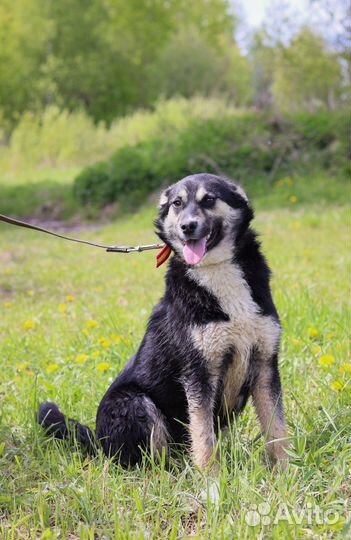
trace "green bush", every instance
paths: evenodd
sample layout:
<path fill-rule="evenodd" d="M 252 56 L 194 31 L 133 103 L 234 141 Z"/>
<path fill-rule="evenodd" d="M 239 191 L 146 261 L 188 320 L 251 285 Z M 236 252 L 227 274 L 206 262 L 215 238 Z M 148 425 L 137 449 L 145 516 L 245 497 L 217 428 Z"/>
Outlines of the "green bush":
<path fill-rule="evenodd" d="M 76 179 L 74 185 L 74 193 L 80 203 L 102 206 L 117 200 L 129 201 L 133 204 L 140 204 L 152 192 L 186 175 L 201 171 L 225 174 L 249 186 L 258 179 L 273 183 L 280 174 L 294 174 L 323 168 L 333 173 L 346 167 L 346 121 L 338 114 L 307 114 L 281 119 L 272 118 L 265 113 L 249 112 L 231 113 L 215 118 L 202 119 L 193 118 L 181 129 L 165 132 L 163 137 L 158 133 L 144 142 L 120 148 L 110 160 L 84 170 Z"/>
<path fill-rule="evenodd" d="M 141 142 L 145 142 L 158 136 L 162 137 L 186 128 L 193 119 L 207 119 L 220 117 L 235 113 L 235 108 L 223 99 L 210 98 L 206 99 L 200 97 L 189 100 L 181 98 L 158 102 L 152 111 L 139 110 L 130 115 L 116 120 L 107 128 L 102 122 L 96 126 L 86 112 L 61 110 L 54 106 L 49 106 L 41 113 L 36 114 L 28 112 L 22 115 L 7 144 L 0 145 L 0 168 L 3 173 L 25 176 L 31 171 L 56 168 L 88 167 L 98 161 L 107 159 L 120 148 L 136 145 Z M 5 136 L 1 129 L 1 112 L 0 115 L 0 138 Z"/>

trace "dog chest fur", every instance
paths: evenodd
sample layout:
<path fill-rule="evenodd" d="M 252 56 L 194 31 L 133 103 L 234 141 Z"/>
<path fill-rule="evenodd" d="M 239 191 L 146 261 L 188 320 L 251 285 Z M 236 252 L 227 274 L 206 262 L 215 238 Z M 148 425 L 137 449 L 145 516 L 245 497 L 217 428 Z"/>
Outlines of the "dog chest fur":
<path fill-rule="evenodd" d="M 241 268 L 228 259 L 220 264 L 210 265 L 201 265 L 188 271 L 190 277 L 213 294 L 217 299 L 223 311 L 228 315 L 230 320 L 226 322 L 215 322 L 204 325 L 196 325 L 191 328 L 191 335 L 195 346 L 203 355 L 208 363 L 209 370 L 215 377 L 219 375 L 224 357 L 230 348 L 235 348 L 234 357 L 225 376 L 223 400 L 230 411 L 235 408 L 238 394 L 246 378 L 252 348 L 256 346 L 263 358 L 271 355 L 275 352 L 279 342 L 280 334 L 280 326 L 272 317 L 260 315 L 258 306 L 252 298 L 250 289 L 243 275 Z"/>

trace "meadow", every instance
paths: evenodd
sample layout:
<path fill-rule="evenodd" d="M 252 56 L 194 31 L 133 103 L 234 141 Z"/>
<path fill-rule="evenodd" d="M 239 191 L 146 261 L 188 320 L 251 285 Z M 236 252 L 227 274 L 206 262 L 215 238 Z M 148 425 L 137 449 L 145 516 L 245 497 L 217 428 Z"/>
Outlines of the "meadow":
<path fill-rule="evenodd" d="M 34 421 L 38 402 L 47 399 L 55 400 L 67 414 L 94 428 L 94 418 L 99 401 L 110 383 L 137 349 L 152 307 L 162 294 L 165 268 L 155 269 L 155 252 L 119 255 L 0 225 L 0 359 L 2 372 L 0 391 L 0 537 L 4 539 L 87 539 L 232 538 L 350 538 L 351 528 L 351 365 L 348 335 L 350 324 L 349 297 L 350 256 L 349 215 L 346 198 L 328 205 L 316 196 L 302 204 L 294 194 L 294 180 L 284 180 L 279 187 L 288 194 L 266 201 L 264 192 L 253 201 L 258 210 L 254 225 L 262 236 L 263 247 L 274 273 L 273 288 L 284 331 L 280 358 L 290 443 L 288 471 L 271 470 L 265 460 L 264 445 L 251 403 L 220 441 L 221 465 L 218 492 L 210 478 L 194 468 L 188 455 L 182 452 L 158 463 L 146 456 L 141 467 L 125 471 L 99 455 L 91 459 L 69 444 L 47 439 Z M 112 224 L 81 233 L 82 237 L 108 243 L 138 244 L 155 241 L 152 222 L 156 209 L 147 205 L 141 211 L 118 219 Z"/>
<path fill-rule="evenodd" d="M 250 11 L 259 16 L 255 2 L 219 0 L 89 1 L 3 0 L 0 4 L 0 213 L 101 243 L 134 245 L 155 242 L 153 219 L 160 190 L 190 173 L 205 172 L 227 176 L 242 184 L 257 210 L 254 225 L 262 237 L 263 249 L 273 270 L 272 284 L 283 327 L 280 361 L 289 438 L 289 470 L 271 469 L 252 403 L 219 439 L 221 465 L 218 479 L 196 469 L 184 448 L 156 459 L 146 454 L 140 467 L 125 471 L 99 453 L 89 457 L 71 441 L 56 441 L 45 435 L 35 418 L 42 401 L 54 400 L 67 415 L 94 428 L 96 409 L 105 391 L 139 347 L 152 308 L 164 292 L 165 265 L 156 270 L 156 252 L 117 254 L 0 224 L 0 540 L 27 540 L 258 539 L 351 538 L 351 491 L 350 224 L 351 179 L 349 132 L 350 79 L 349 14 L 344 0 L 327 0 L 270 2 L 259 23 L 250 23 Z"/>

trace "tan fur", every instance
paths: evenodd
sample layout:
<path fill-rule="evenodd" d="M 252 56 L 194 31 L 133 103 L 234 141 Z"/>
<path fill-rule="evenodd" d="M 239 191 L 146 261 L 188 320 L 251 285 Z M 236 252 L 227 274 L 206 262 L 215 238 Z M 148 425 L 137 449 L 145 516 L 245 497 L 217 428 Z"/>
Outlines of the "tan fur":
<path fill-rule="evenodd" d="M 168 203 L 168 197 L 165 192 L 163 192 L 160 197 L 159 204 L 160 208 L 161 207 Z"/>
<path fill-rule="evenodd" d="M 196 200 L 197 202 L 201 202 L 204 197 L 208 194 L 207 190 L 202 186 L 197 190 L 196 195 Z"/>
<path fill-rule="evenodd" d="M 223 397 L 229 410 L 235 409 L 238 393 L 246 376 L 250 354 L 253 346 L 257 346 L 265 355 L 272 355 L 280 339 L 280 327 L 273 318 L 259 314 L 257 305 L 252 299 L 249 287 L 243 277 L 241 270 L 230 261 L 225 261 L 220 264 L 199 266 L 188 271 L 189 275 L 201 285 L 208 289 L 218 300 L 222 309 L 231 319 L 227 322 L 221 322 L 211 323 L 204 326 L 195 326 L 190 330 L 195 345 L 207 359 L 210 370 L 213 374 L 218 373 L 222 358 L 231 346 L 235 347 L 236 352 L 234 360 L 228 371 Z"/>
<path fill-rule="evenodd" d="M 186 189 L 184 188 L 178 191 L 180 192 L 177 193 L 178 197 L 180 197 L 181 198 L 183 203 L 186 204 L 188 200 L 188 193 Z"/>
<path fill-rule="evenodd" d="M 210 464 L 212 458 L 214 458 L 214 453 L 216 445 L 216 439 L 213 427 L 213 417 L 211 407 L 204 407 L 189 399 L 189 419 L 190 421 L 189 428 L 191 439 L 192 451 L 194 462 L 199 468 L 204 469 Z"/>
<path fill-rule="evenodd" d="M 164 222 L 164 229 L 168 236 L 173 238 L 174 245 L 181 254 L 183 245 L 180 241 L 178 237 L 178 233 L 177 229 L 182 216 L 182 214 L 178 213 L 174 210 L 173 206 L 170 206 L 169 210 Z M 181 198 L 184 204 L 186 204 L 188 197 L 188 191 L 184 188 L 179 190 L 177 196 Z"/>
<path fill-rule="evenodd" d="M 213 208 L 206 211 L 208 214 L 217 216 L 222 217 L 224 221 L 224 226 L 235 220 L 237 216 L 238 218 L 240 214 L 240 210 L 235 210 L 228 205 L 228 204 L 221 200 L 217 199 Z"/>
<path fill-rule="evenodd" d="M 277 404 L 274 400 L 269 389 L 269 382 L 270 370 L 268 368 L 260 371 L 259 379 L 253 391 L 253 399 L 257 414 L 267 441 L 267 448 L 272 461 L 281 463 L 284 466 L 287 461 L 287 455 L 285 451 L 287 444 L 286 438 L 287 436 L 285 422 L 277 413 Z"/>
<path fill-rule="evenodd" d="M 167 234 L 169 235 L 175 232 L 179 219 L 179 215 L 177 215 L 172 205 L 169 210 L 166 218 L 164 222 L 164 228 Z M 181 245 L 180 240 L 179 243 Z"/>

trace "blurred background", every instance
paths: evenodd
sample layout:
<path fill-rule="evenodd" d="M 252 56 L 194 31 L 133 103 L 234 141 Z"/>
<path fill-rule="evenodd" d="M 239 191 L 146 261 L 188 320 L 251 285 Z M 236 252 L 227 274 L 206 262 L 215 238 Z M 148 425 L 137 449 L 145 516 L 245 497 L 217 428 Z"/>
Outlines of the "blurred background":
<path fill-rule="evenodd" d="M 254 1 L 204 0 L 22 0 L 0 0 L 0 212 L 54 220 L 111 217 L 126 209 L 136 208 L 162 187 L 189 173 L 204 171 L 226 174 L 243 183 L 259 205 L 295 205 L 311 201 L 317 194 L 320 201 L 331 202 L 344 198 L 350 152 L 347 139 L 350 99 L 350 16 L 348 2 L 343 0 Z"/>

